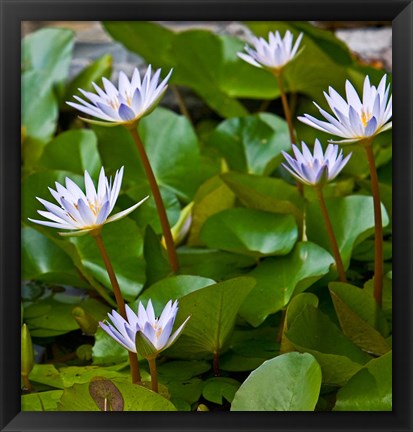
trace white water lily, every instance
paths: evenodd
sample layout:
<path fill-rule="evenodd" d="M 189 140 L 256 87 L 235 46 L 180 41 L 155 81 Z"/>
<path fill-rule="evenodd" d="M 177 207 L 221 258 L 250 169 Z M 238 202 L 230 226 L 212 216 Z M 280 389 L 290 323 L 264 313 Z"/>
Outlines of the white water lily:
<path fill-rule="evenodd" d="M 105 78 L 102 78 L 104 90 L 94 83 L 92 83 L 97 93 L 88 92 L 79 88 L 79 91 L 90 101 L 86 101 L 77 96 L 72 96 L 80 103 L 66 102 L 66 103 L 82 112 L 104 121 L 98 121 L 87 119 L 82 119 L 88 122 L 107 126 L 112 125 L 123 124 L 128 125 L 135 124 L 139 119 L 148 114 L 154 109 L 167 88 L 167 83 L 171 75 L 172 69 L 163 81 L 159 83 L 161 69 L 158 69 L 151 78 L 152 69 L 150 64 L 142 81 L 138 68 L 136 68 L 130 81 L 122 70 L 119 75 L 118 88 Z"/>
<path fill-rule="evenodd" d="M 50 192 L 59 205 L 54 204 L 41 198 L 36 197 L 44 206 L 47 211 L 38 210 L 38 213 L 49 220 L 36 220 L 29 218 L 30 221 L 42 225 L 71 231 L 67 233 L 59 233 L 62 235 L 81 235 L 100 228 L 105 224 L 121 219 L 133 211 L 146 200 L 148 196 L 143 199 L 131 207 L 125 210 L 108 217 L 112 211 L 114 207 L 120 191 L 124 168 L 116 171 L 115 178 L 112 185 L 112 178 L 109 181 L 102 166 L 99 177 L 97 190 L 88 172 L 85 171 L 84 178 L 86 193 L 83 192 L 78 185 L 73 182 L 70 178 L 66 177 L 65 182 L 66 188 L 57 182 L 55 182 L 56 190 L 49 187 Z"/>
<path fill-rule="evenodd" d="M 324 92 L 325 97 L 334 115 L 333 116 L 324 110 L 314 102 L 321 114 L 327 121 L 319 120 L 308 114 L 304 114 L 304 117 L 298 117 L 299 120 L 319 130 L 344 138 L 344 140 L 335 141 L 331 140 L 330 142 L 350 143 L 370 138 L 392 127 L 392 122 L 389 122 L 392 116 L 392 95 L 390 95 L 390 84 L 386 86 L 386 75 L 384 75 L 381 80 L 378 87 L 371 86 L 369 77 L 367 75 L 364 82 L 362 100 L 361 100 L 352 84 L 347 79 L 345 87 L 347 101 L 343 98 L 331 87 L 329 87 L 329 93 Z"/>
<path fill-rule="evenodd" d="M 333 180 L 341 171 L 347 163 L 351 156 L 351 153 L 343 159 L 343 154 L 342 150 L 338 153 L 339 145 L 329 144 L 324 154 L 321 144 L 316 138 L 314 148 L 314 154 L 312 154 L 306 144 L 302 141 L 302 154 L 295 144 L 292 145 L 295 159 L 285 152 L 282 152 L 289 165 L 282 163 L 283 167 L 293 175 L 296 179 L 305 184 L 314 186 L 323 182 Z"/>
<path fill-rule="evenodd" d="M 279 32 L 269 32 L 268 42 L 263 38 L 253 37 L 252 42 L 254 49 L 247 45 L 244 48 L 247 54 L 239 51 L 238 56 L 245 61 L 256 67 L 265 68 L 276 71 L 281 69 L 296 56 L 303 34 L 304 33 L 300 33 L 293 47 L 293 34 L 288 30 L 287 30 L 283 39 Z"/>
<path fill-rule="evenodd" d="M 140 354 L 144 357 L 151 357 L 155 356 L 172 345 L 181 333 L 190 317 L 188 317 L 180 327 L 172 334 L 173 327 L 178 310 L 178 300 L 172 303 L 172 299 L 167 303 L 159 318 L 156 318 L 151 300 L 149 299 L 146 310 L 140 301 L 137 314 L 126 304 L 126 309 L 127 321 L 123 318 L 115 311 L 108 315 L 112 321 L 107 323 L 100 322 L 100 327 L 119 344 L 129 351 Z M 143 338 L 146 349 L 142 352 L 138 351 L 136 347 L 138 337 Z"/>

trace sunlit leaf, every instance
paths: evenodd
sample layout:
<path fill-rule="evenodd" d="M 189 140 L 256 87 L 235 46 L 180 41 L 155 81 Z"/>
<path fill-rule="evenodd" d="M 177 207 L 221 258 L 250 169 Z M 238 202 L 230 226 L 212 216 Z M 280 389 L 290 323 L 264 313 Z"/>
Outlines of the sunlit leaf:
<path fill-rule="evenodd" d="M 319 395 L 321 384 L 321 369 L 315 358 L 310 354 L 288 353 L 267 361 L 249 375 L 236 393 L 230 411 L 314 411 Z"/>
<path fill-rule="evenodd" d="M 302 292 L 327 273 L 333 260 L 329 253 L 315 244 L 310 242 L 298 242 L 291 254 L 284 257 L 268 258 L 263 261 L 249 274 L 257 280 L 257 284 L 246 299 L 240 310 L 240 315 L 248 321 L 251 325 L 257 326 L 261 324 L 269 314 L 277 312 L 287 305 L 293 295 Z"/>
<path fill-rule="evenodd" d="M 180 325 L 187 317 L 191 316 L 183 332 L 174 346 L 166 351 L 167 355 L 183 358 L 208 354 L 221 353 L 224 349 L 234 325 L 238 309 L 254 285 L 254 279 L 246 277 L 239 277 L 205 287 L 189 294 L 180 299 L 176 325 Z"/>
<path fill-rule="evenodd" d="M 357 374 L 353 376 L 345 386 L 338 391 L 337 396 L 337 400 L 334 409 L 336 411 L 392 411 L 392 351 L 380 357 L 372 360 L 360 370 Z"/>
<path fill-rule="evenodd" d="M 204 224 L 201 230 L 201 238 L 208 247 L 255 256 L 284 255 L 288 254 L 292 249 L 297 239 L 298 233 L 297 227 L 293 217 L 290 215 L 283 215 L 251 209 L 243 208 L 235 208 L 222 211 L 210 217 Z"/>

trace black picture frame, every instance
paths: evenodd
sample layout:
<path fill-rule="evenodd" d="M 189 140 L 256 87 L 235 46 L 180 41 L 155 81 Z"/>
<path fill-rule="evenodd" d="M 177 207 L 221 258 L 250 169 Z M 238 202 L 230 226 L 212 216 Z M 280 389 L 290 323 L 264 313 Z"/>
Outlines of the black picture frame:
<path fill-rule="evenodd" d="M 133 430 L 142 431 L 191 430 L 276 431 L 335 431 L 412 431 L 412 363 L 412 226 L 412 136 L 413 113 L 412 102 L 413 5 L 411 1 L 399 0 L 326 1 L 284 0 L 280 1 L 226 0 L 195 1 L 155 0 L 140 1 L 44 0 L 0 0 L 1 10 L 1 145 L 0 149 L 1 177 L 0 273 L 1 277 L 0 301 L 1 313 L 0 368 L 0 431 L 80 431 L 87 430 L 110 431 Z M 394 100 L 393 129 L 394 265 L 393 271 L 394 291 L 394 326 L 393 412 L 265 413 L 223 413 L 163 413 L 135 412 L 103 414 L 99 413 L 20 412 L 20 323 L 20 136 L 20 54 L 21 20 L 51 20 L 126 20 L 354 20 L 391 20 L 393 24 L 393 92 Z"/>

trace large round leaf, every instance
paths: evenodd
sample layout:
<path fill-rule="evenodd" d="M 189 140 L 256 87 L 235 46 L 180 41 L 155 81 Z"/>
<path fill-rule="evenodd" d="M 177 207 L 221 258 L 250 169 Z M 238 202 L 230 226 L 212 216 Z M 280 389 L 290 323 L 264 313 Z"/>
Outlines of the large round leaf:
<path fill-rule="evenodd" d="M 326 199 L 326 204 L 340 251 L 343 262 L 345 268 L 348 268 L 353 248 L 357 244 L 372 234 L 374 230 L 374 221 L 373 198 L 371 197 L 354 195 L 342 198 Z M 329 251 L 331 250 L 329 238 L 325 227 L 325 223 L 321 213 L 319 202 L 310 202 L 307 208 L 306 219 L 307 233 L 308 239 L 320 245 Z M 387 225 L 389 221 L 385 207 L 381 206 L 383 221 L 383 226 Z"/>
<path fill-rule="evenodd" d="M 270 212 L 288 214 L 293 214 L 297 221 L 302 223 L 302 216 L 303 200 L 296 186 L 291 185 L 280 179 L 240 173 L 236 172 L 229 172 L 221 175 L 222 179 L 226 184 L 246 207 Z"/>
<path fill-rule="evenodd" d="M 22 114 L 21 118 L 22 134 L 22 155 L 25 165 L 30 166 L 40 157 L 44 146 L 53 135 L 56 128 L 58 116 L 58 108 L 56 99 L 51 86 L 47 82 L 45 73 L 35 70 L 23 72 L 21 86 L 22 84 Z"/>
<path fill-rule="evenodd" d="M 236 393 L 230 411 L 314 411 L 319 395 L 321 384 L 321 369 L 315 358 L 309 354 L 302 354 L 294 352 L 279 356 L 265 362 L 258 368 L 252 372 Z"/>
<path fill-rule="evenodd" d="M 223 398 L 229 402 L 233 402 L 232 401 L 236 392 L 240 386 L 240 383 L 234 379 L 225 377 L 215 377 L 207 380 L 205 383 L 202 394 L 205 399 L 211 402 L 222 405 L 224 401 Z"/>
<path fill-rule="evenodd" d="M 237 57 L 237 53 L 243 49 L 244 43 L 240 40 L 233 37 L 217 35 L 205 30 L 192 30 L 176 33 L 157 24 L 145 22 L 105 22 L 105 27 L 114 39 L 118 40 L 130 50 L 135 52 L 144 57 L 147 62 L 166 69 L 175 68 L 171 81 L 175 84 L 188 86 L 204 99 L 209 106 L 224 117 L 240 116 L 248 113 L 241 103 L 236 100 L 237 97 L 270 98 L 279 95 L 276 79 L 270 74 L 258 68 L 254 69 Z M 202 55 L 199 53 L 202 45 Z"/>
<path fill-rule="evenodd" d="M 201 230 L 201 239 L 208 247 L 255 256 L 284 255 L 289 253 L 293 247 L 297 239 L 298 233 L 296 224 L 293 216 L 276 214 L 253 209 L 241 208 L 232 208 L 218 213 L 210 217 L 204 224 Z"/>
<path fill-rule="evenodd" d="M 333 385 L 343 385 L 366 363 L 372 358 L 365 353 L 344 336 L 334 323 L 323 313 L 313 306 L 307 304 L 289 327 L 285 335 L 298 351 L 311 353 L 316 358 L 322 369 L 323 373 L 323 383 Z"/>
<path fill-rule="evenodd" d="M 261 262 L 260 265 L 249 274 L 256 279 L 257 283 L 246 299 L 240 309 L 240 315 L 248 321 L 251 325 L 256 326 L 260 325 L 270 314 L 279 311 L 287 305 L 293 295 L 302 292 L 323 276 L 328 273 L 330 265 L 334 262 L 330 254 L 316 244 L 309 242 L 298 242 L 291 254 L 284 257 L 268 258 Z"/>
<path fill-rule="evenodd" d="M 44 337 L 55 336 L 67 333 L 80 328 L 74 317 L 72 312 L 75 307 L 80 307 L 95 321 L 104 319 L 109 309 L 104 305 L 96 300 L 88 298 L 86 299 L 82 296 L 68 295 L 63 293 L 59 293 L 52 296 L 36 300 L 36 302 L 28 304 L 24 309 L 24 320 L 28 325 L 32 336 L 37 337 Z"/>
<path fill-rule="evenodd" d="M 189 237 L 187 242 L 188 246 L 196 246 L 202 244 L 199 238 L 201 228 L 208 217 L 225 209 L 233 207 L 235 201 L 235 197 L 233 193 L 221 179 L 219 176 L 213 176 L 200 186 L 194 198 L 194 203 L 192 211 L 192 219 Z"/>
<path fill-rule="evenodd" d="M 336 403 L 334 409 L 336 411 L 392 411 L 392 351 L 380 357 L 372 360 L 355 375 L 351 378 L 345 386 L 338 391 Z"/>
<path fill-rule="evenodd" d="M 134 300 L 143 287 L 145 276 L 145 264 L 142 256 L 143 250 L 143 241 L 141 232 L 133 221 L 128 218 L 127 218 L 105 225 L 102 234 L 103 241 L 117 278 L 120 288 L 125 300 Z M 98 281 L 109 289 L 112 289 L 108 274 L 96 243 L 92 236 L 87 235 L 80 237 L 70 237 L 69 241 L 75 245 L 81 259 L 82 264 L 93 276 Z"/>
<path fill-rule="evenodd" d="M 197 275 L 218 280 L 224 280 L 248 272 L 250 268 L 256 264 L 254 257 L 211 249 L 203 248 L 196 248 L 180 247 L 178 250 L 179 261 L 181 266 L 179 270 L 183 273 Z"/>
<path fill-rule="evenodd" d="M 191 316 L 182 334 L 174 345 L 166 351 L 167 355 L 182 358 L 188 358 L 193 356 L 206 355 L 214 353 L 218 354 L 222 352 L 234 327 L 236 317 L 240 306 L 252 288 L 255 284 L 255 279 L 247 277 L 238 277 L 197 290 L 181 298 L 179 302 L 179 310 L 176 321 L 176 326 L 180 325 L 187 317 Z"/>
<path fill-rule="evenodd" d="M 202 180 L 199 167 L 201 162 L 197 138 L 191 125 L 187 119 L 163 108 L 157 108 L 151 115 L 142 119 L 139 126 L 139 131 L 158 184 L 168 189 L 185 201 L 191 200 L 198 186 Z M 124 128 L 120 127 L 110 128 L 94 126 L 98 139 L 100 152 L 105 167 L 115 170 L 124 164 L 125 168 L 125 184 L 139 184 L 146 179 L 136 146 L 130 133 Z"/>
<path fill-rule="evenodd" d="M 87 169 L 92 178 L 97 178 L 101 167 L 101 163 L 97 147 L 97 140 L 95 134 L 90 130 L 80 130 L 71 130 L 60 134 L 46 146 L 39 162 L 39 166 L 54 170 L 59 170 L 71 172 L 82 176 Z"/>
<path fill-rule="evenodd" d="M 37 70 L 45 73 L 48 84 L 58 83 L 63 81 L 67 78 L 74 44 L 74 34 L 71 30 L 54 28 L 43 28 L 27 36 L 23 39 L 22 50 L 22 64 L 24 70 Z"/>
<path fill-rule="evenodd" d="M 142 302 L 146 305 L 149 299 L 152 301 L 156 313 L 160 315 L 167 302 L 172 299 L 173 300 L 179 299 L 186 295 L 210 285 L 215 284 L 215 280 L 198 276 L 184 275 L 179 275 L 177 276 L 172 276 L 161 280 L 151 286 L 140 295 L 138 300 Z M 138 301 L 133 304 L 137 308 Z"/>
<path fill-rule="evenodd" d="M 208 141 L 208 146 L 218 149 L 220 153 L 224 156 L 230 168 L 234 170 L 254 174 L 264 174 L 276 167 L 275 161 L 281 162 L 280 155 L 281 151 L 290 149 L 290 144 L 287 125 L 285 121 L 279 117 L 268 113 L 261 113 L 255 115 L 237 118 L 228 119 L 221 123 L 211 135 Z"/>
<path fill-rule="evenodd" d="M 88 286 L 80 276 L 68 255 L 48 238 L 35 229 L 25 226 L 22 230 L 22 248 L 21 252 L 22 266 L 22 275 L 23 279 L 32 280 L 36 280 L 53 284 L 64 284 L 84 288 Z"/>
<path fill-rule="evenodd" d="M 63 390 L 51 390 L 49 391 L 39 392 L 35 393 L 22 395 L 21 400 L 21 407 L 22 411 L 57 411 L 58 402 L 63 394 Z"/>
<path fill-rule="evenodd" d="M 123 380 L 115 379 L 111 381 L 120 393 L 124 402 L 123 411 L 177 411 L 173 404 L 162 396 L 143 387 Z M 98 405 L 91 395 L 90 390 L 90 382 L 83 384 L 76 384 L 69 388 L 65 389 L 58 407 L 60 411 L 100 411 Z"/>
<path fill-rule="evenodd" d="M 99 327 L 95 335 L 95 342 L 93 346 L 92 353 L 93 363 L 97 365 L 104 364 L 117 364 L 128 360 L 128 351 L 125 349 L 104 331 Z"/>
<path fill-rule="evenodd" d="M 384 337 L 388 335 L 388 328 L 386 320 L 373 297 L 364 290 L 352 285 L 343 283 L 334 282 L 329 284 L 329 288 L 335 309 L 342 329 L 344 334 L 357 345 L 367 352 L 377 355 L 383 355 L 391 349 Z"/>

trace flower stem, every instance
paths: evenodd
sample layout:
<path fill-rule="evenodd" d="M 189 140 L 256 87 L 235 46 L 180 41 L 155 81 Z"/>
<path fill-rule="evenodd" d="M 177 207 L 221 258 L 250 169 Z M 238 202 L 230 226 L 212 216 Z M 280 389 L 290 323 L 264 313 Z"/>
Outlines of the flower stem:
<path fill-rule="evenodd" d="M 117 305 L 121 316 L 126 320 L 127 320 L 125 305 L 115 273 L 108 255 L 101 236 L 99 232 L 95 233 L 92 231 L 92 236 L 95 240 L 103 260 L 111 283 L 114 293 Z M 137 357 L 134 353 L 129 352 L 129 358 L 132 380 L 133 383 L 140 383 L 141 381 L 138 362 Z"/>
<path fill-rule="evenodd" d="M 172 235 L 166 212 L 158 186 L 152 169 L 144 147 L 136 127 L 134 127 L 129 129 L 132 136 L 135 142 L 142 161 L 151 190 L 154 198 L 166 245 L 170 266 L 172 271 L 175 272 L 179 270 L 179 264 Z"/>
<path fill-rule="evenodd" d="M 336 264 L 340 282 L 345 282 L 347 281 L 344 268 L 338 246 L 337 241 L 328 212 L 323 195 L 322 191 L 322 187 L 319 186 L 315 187 L 319 201 L 322 213 L 324 219 L 332 250 Z"/>
<path fill-rule="evenodd" d="M 291 114 L 285 91 L 283 86 L 282 79 L 282 73 L 280 70 L 279 72 L 275 72 L 274 74 L 277 80 L 282 102 L 285 117 L 287 122 L 291 144 L 295 144 L 296 140 L 293 126 Z"/>
<path fill-rule="evenodd" d="M 287 122 L 291 146 L 296 143 L 296 139 L 293 125 L 291 113 L 286 94 L 283 86 L 282 79 L 282 71 L 277 71 L 273 73 L 277 80 L 282 102 L 283 109 L 285 117 Z M 297 180 L 297 188 L 301 196 L 303 196 L 303 185 Z"/>
<path fill-rule="evenodd" d="M 366 152 L 369 165 L 374 207 L 375 229 L 375 259 L 374 282 L 374 297 L 377 303 L 381 308 L 382 304 L 383 255 L 383 233 L 382 222 L 381 205 L 379 185 L 373 150 L 371 141 L 368 141 L 364 147 Z"/>
<path fill-rule="evenodd" d="M 219 359 L 219 353 L 220 352 L 216 351 L 213 356 L 213 371 L 215 376 L 220 376 Z"/>
<path fill-rule="evenodd" d="M 151 380 L 151 385 L 152 391 L 158 393 L 158 383 L 157 374 L 156 361 L 156 357 L 152 357 L 154 358 L 148 358 L 149 368 L 150 368 Z"/>

